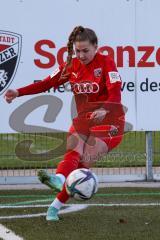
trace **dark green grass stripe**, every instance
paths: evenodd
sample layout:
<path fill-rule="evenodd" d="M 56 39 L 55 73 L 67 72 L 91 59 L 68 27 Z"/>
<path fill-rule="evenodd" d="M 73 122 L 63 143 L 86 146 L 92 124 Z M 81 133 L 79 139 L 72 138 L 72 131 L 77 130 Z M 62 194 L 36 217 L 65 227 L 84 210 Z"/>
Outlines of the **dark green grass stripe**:
<path fill-rule="evenodd" d="M 160 194 L 160 192 L 132 192 L 134 193 L 129 192 L 127 193 L 98 193 L 94 196 L 100 197 L 104 197 L 121 196 L 159 196 Z M 33 198 L 51 198 L 55 197 L 55 194 L 50 195 L 46 194 L 48 195 L 0 195 L 0 198 L 11 198 L 9 199 L 16 198 L 30 198 L 28 199 Z"/>
<path fill-rule="evenodd" d="M 7 197 L 8 198 L 18 198 L 16 199 L 25 198 L 39 198 L 41 197 L 43 199 L 38 199 L 29 201 L 25 201 L 10 203 L 4 204 L 0 204 L 0 206 L 12 206 L 27 205 L 39 203 L 44 202 L 48 202 L 53 200 L 55 196 L 51 195 L 2 195 L 3 198 Z M 106 197 L 125 196 L 158 196 L 160 195 L 160 192 L 135 192 L 131 193 L 127 192 L 129 193 L 100 193 L 95 195 L 95 197 Z"/>

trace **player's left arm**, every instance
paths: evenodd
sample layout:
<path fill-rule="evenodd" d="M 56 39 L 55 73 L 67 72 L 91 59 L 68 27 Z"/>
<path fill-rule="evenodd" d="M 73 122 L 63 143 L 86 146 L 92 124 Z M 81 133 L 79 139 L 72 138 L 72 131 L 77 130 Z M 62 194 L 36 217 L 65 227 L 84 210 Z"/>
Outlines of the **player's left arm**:
<path fill-rule="evenodd" d="M 111 127 L 110 133 L 112 133 L 112 135 L 116 135 L 121 133 L 122 131 L 123 133 L 124 119 L 124 114 L 123 107 L 121 103 L 121 87 L 122 83 L 121 78 L 114 62 L 111 58 L 107 57 L 106 56 L 105 63 L 103 71 L 104 69 L 104 79 L 106 86 L 108 95 L 106 101 L 102 102 L 101 102 L 99 107 L 94 113 L 95 121 L 97 118 L 97 122 L 101 122 L 103 121 L 103 125 L 105 125 L 105 123 L 103 120 L 105 120 L 107 125 Z"/>
<path fill-rule="evenodd" d="M 107 57 L 106 59 L 105 68 L 105 78 L 106 84 L 108 95 L 107 103 L 108 102 L 122 103 L 121 102 L 121 87 L 122 83 L 120 75 L 118 72 L 117 68 L 114 62 L 111 58 Z"/>
<path fill-rule="evenodd" d="M 102 119 L 104 118 L 106 114 L 110 112 L 111 105 L 116 104 L 114 105 L 122 103 L 121 102 L 121 78 L 114 62 L 110 57 L 106 57 L 103 71 L 104 71 L 104 80 L 106 85 L 108 97 L 107 100 L 100 104 L 100 106 L 94 113 L 94 117 L 98 116 L 101 120 Z"/>
<path fill-rule="evenodd" d="M 104 80 L 106 85 L 107 91 L 108 96 L 106 101 L 103 103 L 101 108 L 106 110 L 106 114 L 108 113 L 114 104 L 115 102 L 115 106 L 121 104 L 121 87 L 122 83 L 120 75 L 118 72 L 117 68 L 114 62 L 111 58 L 107 56 L 105 60 L 104 71 L 104 76 L 105 76 Z"/>
<path fill-rule="evenodd" d="M 118 127 L 119 131 L 119 132 L 123 132 L 123 129 L 125 120 L 124 115 L 125 115 L 124 111 L 123 106 L 121 103 L 121 91 L 122 81 L 120 75 L 114 62 L 111 58 L 107 57 L 104 71 L 105 69 L 105 78 L 108 95 L 108 97 L 106 103 L 105 101 L 103 106 L 106 111 L 106 115 L 110 122 L 117 127 Z"/>

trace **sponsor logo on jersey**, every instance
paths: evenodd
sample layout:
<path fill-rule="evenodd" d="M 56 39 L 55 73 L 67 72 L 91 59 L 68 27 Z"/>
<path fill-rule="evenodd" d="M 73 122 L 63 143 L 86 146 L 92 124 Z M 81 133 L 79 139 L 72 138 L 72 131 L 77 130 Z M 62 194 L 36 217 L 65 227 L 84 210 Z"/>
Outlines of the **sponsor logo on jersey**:
<path fill-rule="evenodd" d="M 118 72 L 110 72 L 108 73 L 109 75 L 110 83 L 121 82 L 121 80 L 120 76 Z"/>
<path fill-rule="evenodd" d="M 96 77 L 100 77 L 102 73 L 102 68 L 96 68 L 98 69 L 94 69 L 94 76 Z"/>
<path fill-rule="evenodd" d="M 95 93 L 99 92 L 99 87 L 98 83 L 94 82 L 81 82 L 79 83 L 74 83 L 72 86 L 72 91 L 77 94 L 88 94 Z"/>
<path fill-rule="evenodd" d="M 22 38 L 20 34 L 4 31 L 0 31 L 0 94 L 1 94 L 6 90 L 13 80 L 17 70 L 20 58 L 22 42 Z"/>

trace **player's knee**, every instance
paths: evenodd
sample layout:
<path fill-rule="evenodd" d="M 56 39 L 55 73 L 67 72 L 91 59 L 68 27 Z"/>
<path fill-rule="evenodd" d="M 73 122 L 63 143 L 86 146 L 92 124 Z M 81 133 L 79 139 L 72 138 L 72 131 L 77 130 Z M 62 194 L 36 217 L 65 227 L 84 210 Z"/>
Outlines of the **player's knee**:
<path fill-rule="evenodd" d="M 81 155 L 83 154 L 84 143 L 83 138 L 82 140 L 79 136 L 75 135 L 70 135 L 67 139 L 67 151 L 72 150 L 72 151 L 76 151 L 77 152 Z"/>
<path fill-rule="evenodd" d="M 85 146 L 85 152 L 87 152 L 91 154 L 100 153 L 104 154 L 108 152 L 108 147 L 106 143 L 102 140 L 98 138 L 90 137 L 86 143 Z"/>
<path fill-rule="evenodd" d="M 81 167 L 82 168 L 87 168 L 88 169 L 92 167 L 93 165 L 93 163 L 89 161 L 90 162 L 86 161 L 82 161 L 84 160 L 82 158 Z"/>
<path fill-rule="evenodd" d="M 87 167 L 94 164 L 97 161 L 102 159 L 104 155 L 106 155 L 108 151 L 108 148 L 105 142 L 104 143 L 101 139 L 95 138 L 94 140 L 90 138 L 85 145 L 84 150 L 84 152 L 82 158 L 82 163 L 86 165 Z M 95 141 L 94 145 L 93 146 L 93 141 Z"/>
<path fill-rule="evenodd" d="M 74 148 L 76 148 L 78 144 L 78 140 L 76 136 L 72 135 L 70 135 L 67 139 L 67 147 L 66 145 L 67 150 L 74 150 Z"/>

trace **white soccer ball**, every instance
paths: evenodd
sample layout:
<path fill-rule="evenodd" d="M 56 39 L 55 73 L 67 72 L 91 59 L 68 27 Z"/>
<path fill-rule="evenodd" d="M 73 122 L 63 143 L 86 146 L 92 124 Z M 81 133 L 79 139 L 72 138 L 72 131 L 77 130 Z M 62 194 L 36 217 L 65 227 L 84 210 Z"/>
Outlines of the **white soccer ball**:
<path fill-rule="evenodd" d="M 67 193 L 72 197 L 73 197 L 77 200 L 87 200 L 89 199 L 97 192 L 98 188 L 98 180 L 96 175 L 89 170 L 84 168 L 80 168 L 82 169 L 78 169 L 71 172 L 67 178 L 65 184 Z"/>

